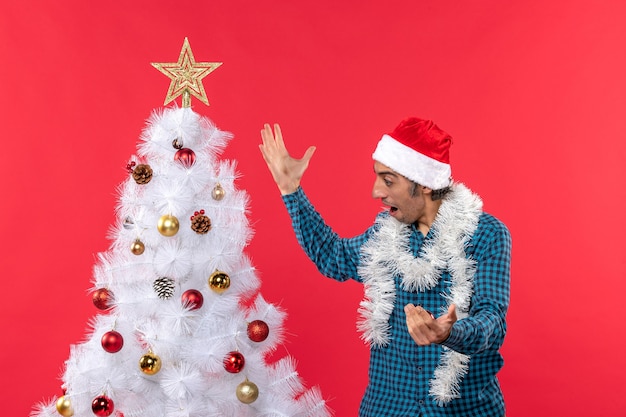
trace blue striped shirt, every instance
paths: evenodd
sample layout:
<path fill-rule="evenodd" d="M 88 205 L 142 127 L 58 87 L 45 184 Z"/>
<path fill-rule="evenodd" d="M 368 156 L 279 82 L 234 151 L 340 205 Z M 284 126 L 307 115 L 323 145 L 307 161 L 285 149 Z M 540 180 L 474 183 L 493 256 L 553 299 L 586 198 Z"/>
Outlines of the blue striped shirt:
<path fill-rule="evenodd" d="M 417 346 L 408 332 L 403 308 L 407 304 L 419 305 L 436 314 L 448 305 L 442 294 L 447 294 L 451 284 L 450 273 L 445 270 L 435 288 L 422 292 L 408 292 L 403 290 L 400 276 L 395 278 L 396 301 L 389 320 L 391 342 L 385 347 L 371 347 L 368 385 L 362 399 L 359 412 L 360 417 L 428 416 L 499 417 L 504 416 L 504 401 L 496 375 L 503 365 L 503 359 L 499 351 L 506 332 L 505 318 L 509 302 L 510 261 L 511 239 L 506 226 L 490 214 L 482 213 L 477 227 L 466 249 L 466 255 L 472 257 L 477 263 L 474 279 L 474 292 L 470 306 L 469 316 L 456 322 L 449 337 L 442 345 L 471 357 L 468 371 L 461 381 L 460 397 L 441 407 L 429 395 L 429 382 L 439 361 L 442 349 L 441 345 Z M 297 238 L 301 246 L 323 275 L 339 281 L 350 279 L 363 282 L 357 271 L 361 257 L 360 248 L 375 231 L 375 225 L 354 238 L 341 238 L 327 225 L 300 188 L 296 192 L 283 196 Z M 425 237 L 413 224 L 409 242 L 414 256 L 419 256 L 422 245 L 432 237 L 430 232 Z M 389 216 L 386 211 L 378 216 Z"/>

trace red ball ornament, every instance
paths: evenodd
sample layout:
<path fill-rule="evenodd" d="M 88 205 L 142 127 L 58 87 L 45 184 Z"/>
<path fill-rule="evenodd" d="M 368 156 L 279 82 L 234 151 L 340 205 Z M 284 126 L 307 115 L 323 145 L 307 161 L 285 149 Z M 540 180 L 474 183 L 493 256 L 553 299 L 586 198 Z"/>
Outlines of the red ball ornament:
<path fill-rule="evenodd" d="M 231 351 L 224 359 L 223 363 L 226 371 L 230 373 L 239 373 L 244 367 L 245 363 L 245 359 L 243 355 L 239 352 L 235 351 Z"/>
<path fill-rule="evenodd" d="M 248 324 L 247 328 L 247 332 L 249 339 L 255 342 L 260 342 L 265 341 L 269 334 L 269 326 L 264 321 L 260 320 L 254 320 Z"/>
<path fill-rule="evenodd" d="M 114 353 L 118 352 L 122 349 L 124 342 L 122 335 L 118 331 L 111 331 L 107 332 L 102 336 L 101 341 L 102 346 L 104 350 L 110 353 Z"/>
<path fill-rule="evenodd" d="M 104 288 L 100 288 L 95 290 L 92 296 L 92 300 L 96 308 L 102 310 L 106 310 L 110 308 L 113 300 L 113 295 L 108 289 Z"/>
<path fill-rule="evenodd" d="M 188 168 L 192 166 L 195 162 L 196 157 L 194 151 L 188 148 L 183 148 L 178 150 L 175 154 L 174 159 L 179 162 L 184 166 Z"/>
<path fill-rule="evenodd" d="M 114 404 L 113 400 L 103 395 L 98 397 L 93 400 L 92 405 L 92 410 L 95 415 L 101 417 L 105 417 L 109 416 L 113 413 L 114 409 Z"/>
<path fill-rule="evenodd" d="M 193 310 L 201 308 L 203 304 L 203 296 L 201 292 L 197 290 L 193 289 L 189 289 L 183 293 L 181 298 L 184 306 L 187 306 Z"/>

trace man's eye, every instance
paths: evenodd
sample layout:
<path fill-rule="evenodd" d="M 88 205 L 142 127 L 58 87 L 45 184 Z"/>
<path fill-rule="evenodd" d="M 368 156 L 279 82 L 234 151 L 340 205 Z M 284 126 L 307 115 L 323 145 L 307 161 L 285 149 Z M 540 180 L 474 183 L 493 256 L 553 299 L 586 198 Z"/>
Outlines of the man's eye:
<path fill-rule="evenodd" d="M 392 184 L 393 183 L 389 180 L 384 180 L 385 185 L 387 186 L 391 186 Z"/>

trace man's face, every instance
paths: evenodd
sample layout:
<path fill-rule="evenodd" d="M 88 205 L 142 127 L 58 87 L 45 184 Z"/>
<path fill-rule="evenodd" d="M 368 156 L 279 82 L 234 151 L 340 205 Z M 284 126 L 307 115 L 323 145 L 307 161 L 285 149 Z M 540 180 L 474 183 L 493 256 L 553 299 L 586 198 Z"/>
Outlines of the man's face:
<path fill-rule="evenodd" d="M 389 207 L 389 212 L 392 217 L 401 222 L 407 224 L 412 224 L 418 221 L 424 215 L 425 201 L 425 197 L 419 186 L 416 187 L 413 196 L 414 183 L 379 162 L 374 161 L 374 169 L 376 176 L 372 192 L 372 197 L 376 199 L 380 199 L 383 204 Z"/>

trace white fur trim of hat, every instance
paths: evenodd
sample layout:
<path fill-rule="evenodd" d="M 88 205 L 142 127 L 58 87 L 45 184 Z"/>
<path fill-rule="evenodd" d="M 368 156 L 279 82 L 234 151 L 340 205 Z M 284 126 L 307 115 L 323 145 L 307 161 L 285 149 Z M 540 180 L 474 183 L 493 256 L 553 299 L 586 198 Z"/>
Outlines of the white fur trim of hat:
<path fill-rule="evenodd" d="M 438 161 L 423 154 L 403 144 L 386 134 L 384 134 L 379 142 L 373 155 L 373 159 L 385 165 L 398 173 L 419 184 L 435 190 L 441 189 L 450 185 L 451 173 L 451 168 L 450 164 Z"/>

